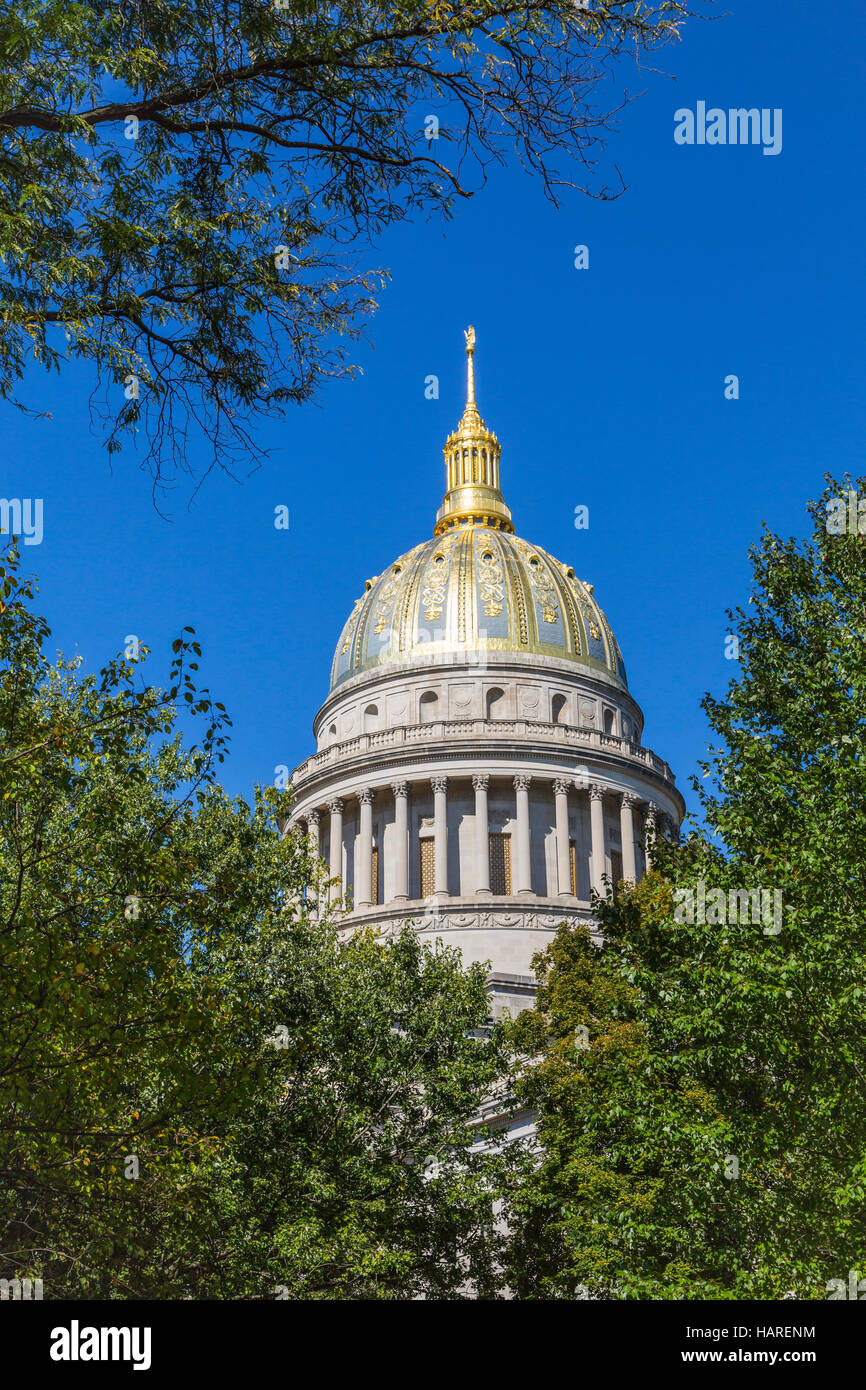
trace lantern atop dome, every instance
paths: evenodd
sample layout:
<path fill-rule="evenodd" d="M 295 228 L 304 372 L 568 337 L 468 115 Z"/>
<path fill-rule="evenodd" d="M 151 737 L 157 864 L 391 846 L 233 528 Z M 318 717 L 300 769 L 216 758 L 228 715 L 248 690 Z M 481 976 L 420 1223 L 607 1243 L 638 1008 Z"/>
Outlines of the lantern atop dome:
<path fill-rule="evenodd" d="M 476 404 L 474 360 L 476 337 L 472 325 L 464 331 L 467 360 L 467 397 L 464 412 L 458 427 L 448 438 L 444 447 L 447 490 L 437 516 L 434 536 L 440 536 L 462 524 L 475 524 L 510 533 L 514 532 L 510 510 L 506 505 L 500 489 L 500 465 L 501 447 L 495 434 L 488 429 L 481 417 Z"/>

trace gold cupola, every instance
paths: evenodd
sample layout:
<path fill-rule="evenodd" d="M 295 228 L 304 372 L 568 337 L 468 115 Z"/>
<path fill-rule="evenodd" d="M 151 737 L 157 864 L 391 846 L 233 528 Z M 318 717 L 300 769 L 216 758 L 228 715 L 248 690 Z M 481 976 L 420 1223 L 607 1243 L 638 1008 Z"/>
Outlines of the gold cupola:
<path fill-rule="evenodd" d="M 486 427 L 476 405 L 474 370 L 475 330 L 471 325 L 465 332 L 467 363 L 467 401 L 462 418 L 457 428 L 448 438 L 443 450 L 446 464 L 447 491 L 437 514 L 434 536 L 438 537 L 461 525 L 476 524 L 512 534 L 514 530 L 509 509 L 505 504 L 500 488 L 500 463 L 501 447 L 495 434 Z"/>

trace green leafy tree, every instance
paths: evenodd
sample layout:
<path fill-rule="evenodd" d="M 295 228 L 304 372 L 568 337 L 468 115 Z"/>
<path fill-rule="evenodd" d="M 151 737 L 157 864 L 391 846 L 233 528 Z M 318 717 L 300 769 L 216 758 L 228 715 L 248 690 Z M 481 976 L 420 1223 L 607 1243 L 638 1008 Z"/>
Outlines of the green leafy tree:
<path fill-rule="evenodd" d="M 680 844 L 657 843 L 652 874 L 600 906 L 601 948 L 579 930 L 563 930 L 539 964 L 543 983 L 537 1009 L 516 1024 L 520 1047 L 538 1060 L 527 1065 L 520 1094 L 538 1109 L 543 1156 L 516 1199 L 511 1281 L 523 1295 L 572 1297 L 580 1287 L 605 1297 L 842 1298 L 866 1273 L 866 1074 L 861 1047 L 866 1023 L 866 563 L 855 511 L 864 485 L 846 478 L 810 508 L 814 526 L 810 541 L 783 540 L 767 532 L 752 552 L 754 587 L 747 609 L 730 614 L 741 666 L 724 699 L 707 696 L 703 704 L 716 739 L 699 788 L 707 827 Z M 854 528 L 834 533 L 827 520 L 841 513 L 855 516 Z"/>
<path fill-rule="evenodd" d="M 382 277 L 356 265 L 356 252 L 388 226 L 414 213 L 448 213 L 456 197 L 467 196 L 487 165 L 513 149 L 552 195 L 566 179 L 556 161 L 578 161 L 589 191 L 608 196 L 594 166 L 610 115 L 603 90 L 611 62 L 625 50 L 640 55 L 676 37 L 687 6 L 677 0 L 615 0 L 586 8 L 572 0 L 481 0 L 458 4 L 416 0 L 345 0 L 325 7 L 300 0 L 78 0 L 21 0 L 0 14 L 0 395 L 21 404 L 20 383 L 31 360 L 52 371 L 77 358 L 94 369 L 99 383 L 92 400 L 113 451 L 127 435 L 146 439 L 158 488 L 184 467 L 187 428 L 201 426 L 214 442 L 213 462 L 230 469 L 254 448 L 250 424 L 311 396 L 324 378 L 350 370 L 340 338 L 361 332 Z"/>
<path fill-rule="evenodd" d="M 482 969 L 463 971 L 454 953 L 425 951 L 410 933 L 384 942 L 361 934 L 343 943 L 324 911 L 316 921 L 302 899 L 322 883 L 305 837 L 278 831 L 289 809 L 285 792 L 257 791 L 253 806 L 226 796 L 215 779 L 229 737 L 224 709 L 195 687 L 198 647 L 191 633 L 178 640 L 166 691 L 142 685 L 137 663 L 116 660 L 98 675 L 83 676 L 78 661 L 50 664 L 44 650 L 48 635 L 13 551 L 0 572 L 0 1152 L 0 1277 L 42 1277 L 47 1297 L 385 1297 L 492 1291 L 497 1239 L 492 1210 L 499 1161 L 476 1143 L 470 1121 L 504 1068 L 501 1041 L 483 1028 L 487 1007 Z M 180 737 L 178 705 L 203 725 L 197 743 Z"/>

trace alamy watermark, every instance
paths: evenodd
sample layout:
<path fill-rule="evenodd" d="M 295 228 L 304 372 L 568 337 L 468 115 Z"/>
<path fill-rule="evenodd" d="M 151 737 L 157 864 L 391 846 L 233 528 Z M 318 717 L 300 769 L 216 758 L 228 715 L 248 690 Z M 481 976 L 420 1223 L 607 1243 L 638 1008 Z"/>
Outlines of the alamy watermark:
<path fill-rule="evenodd" d="M 56 1326 L 51 1333 L 50 1358 L 55 1362 L 90 1361 L 131 1362 L 133 1371 L 150 1369 L 151 1363 L 151 1350 L 152 1332 L 150 1327 L 110 1326 L 81 1326 L 77 1319 L 72 1319 L 69 1326 Z"/>
<path fill-rule="evenodd" d="M 826 1284 L 828 1300 L 861 1300 L 866 1299 L 866 1278 L 861 1278 L 859 1271 L 849 1269 L 847 1282 L 840 1278 L 829 1279 Z"/>
<path fill-rule="evenodd" d="M 696 111 L 682 107 L 675 112 L 674 141 L 680 145 L 762 145 L 764 155 L 779 155 L 782 150 L 782 108 L 709 108 L 704 100 L 696 102 Z"/>
<path fill-rule="evenodd" d="M 11 1279 L 5 1278 L 0 1278 L 0 1301 L 41 1301 L 43 1297 L 43 1282 L 41 1278 L 32 1279 L 28 1277 L 22 1278 L 15 1277 Z"/>
<path fill-rule="evenodd" d="M 39 498 L 8 499 L 0 497 L 0 534 L 9 534 L 23 536 L 25 545 L 40 545 L 43 538 L 43 499 Z"/>
<path fill-rule="evenodd" d="M 866 535 L 866 498 L 861 498 L 855 490 L 848 490 L 842 497 L 832 498 L 826 503 L 827 515 L 825 524 L 827 533 L 835 535 L 847 534 L 856 535 Z"/>
<path fill-rule="evenodd" d="M 752 888 L 734 888 L 727 891 L 719 888 L 708 888 L 704 880 L 698 880 L 696 888 L 678 888 L 674 890 L 675 909 L 674 920 L 678 923 L 720 925 L 762 925 L 764 935 L 778 935 L 782 929 L 782 893 L 780 889 Z"/>

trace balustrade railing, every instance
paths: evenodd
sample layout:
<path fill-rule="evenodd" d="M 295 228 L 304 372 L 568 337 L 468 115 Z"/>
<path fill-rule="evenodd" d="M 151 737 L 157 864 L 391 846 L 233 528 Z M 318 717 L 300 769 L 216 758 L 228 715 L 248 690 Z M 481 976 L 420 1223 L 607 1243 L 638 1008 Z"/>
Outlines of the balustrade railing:
<path fill-rule="evenodd" d="M 296 786 L 319 770 L 353 756 L 401 745 L 442 741 L 459 743 L 462 739 L 479 738 L 494 739 L 501 738 L 536 739 L 578 748 L 596 748 L 620 753 L 651 768 L 673 784 L 675 780 L 668 764 L 649 749 L 613 734 L 605 733 L 591 727 L 581 727 L 520 719 L 492 720 L 471 718 L 433 721 L 427 723 L 369 732 L 335 743 L 308 758 L 295 772 L 293 782 Z"/>

